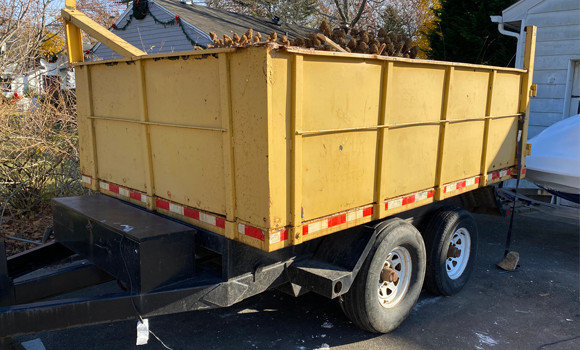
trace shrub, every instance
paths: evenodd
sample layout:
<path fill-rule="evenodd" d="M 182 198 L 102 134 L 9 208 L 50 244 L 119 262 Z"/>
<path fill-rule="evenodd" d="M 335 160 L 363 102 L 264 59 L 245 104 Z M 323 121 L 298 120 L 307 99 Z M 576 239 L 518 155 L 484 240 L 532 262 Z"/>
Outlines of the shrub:
<path fill-rule="evenodd" d="M 18 101 L 14 100 L 0 101 L 0 221 L 7 216 L 19 215 L 43 209 L 53 197 L 79 194 L 83 192 L 80 180 L 77 126 L 75 112 L 74 94 L 57 92 L 49 96 Z"/>

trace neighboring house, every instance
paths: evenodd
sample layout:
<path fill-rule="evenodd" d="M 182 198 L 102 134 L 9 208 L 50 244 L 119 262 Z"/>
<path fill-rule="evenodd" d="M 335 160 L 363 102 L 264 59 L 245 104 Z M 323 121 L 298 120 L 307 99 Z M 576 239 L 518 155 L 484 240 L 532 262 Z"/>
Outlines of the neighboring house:
<path fill-rule="evenodd" d="M 68 61 L 66 55 L 61 54 L 56 61 L 50 62 L 44 59 L 38 60 L 35 66 L 24 71 L 19 67 L 9 65 L 4 71 L 0 72 L 0 76 L 2 95 L 7 98 L 11 98 L 17 96 L 21 97 L 30 93 L 39 93 L 46 92 L 57 89 L 75 89 L 73 72 L 69 67 Z"/>
<path fill-rule="evenodd" d="M 533 82 L 537 85 L 537 96 L 530 101 L 530 111 L 529 138 L 533 137 L 547 127 L 567 117 L 580 113 L 580 0 L 521 0 L 504 10 L 501 16 L 492 16 L 492 21 L 500 24 L 504 29 L 499 31 L 505 34 L 505 29 L 513 29 L 519 35 L 516 56 L 516 68 L 522 68 L 525 43 L 524 26 L 534 25 L 538 27 L 537 36 Z"/>
<path fill-rule="evenodd" d="M 133 8 L 129 7 L 115 23 L 111 31 L 136 47 L 150 54 L 159 53 L 166 53 L 193 50 L 195 44 L 201 46 L 213 44 L 209 36 L 209 32 L 213 32 L 222 38 L 224 34 L 231 36 L 235 33 L 241 36 L 250 28 L 262 34 L 262 40 L 265 40 L 266 36 L 275 31 L 280 36 L 286 34 L 290 40 L 298 36 L 307 36 L 312 30 L 300 26 L 283 24 L 274 19 L 263 19 L 193 4 L 193 1 L 165 0 L 148 0 L 149 13 L 142 19 L 136 19 L 133 15 Z M 120 56 L 99 42 L 91 51 L 96 59 L 106 59 L 119 58 Z M 163 23 L 173 22 L 168 24 Z"/>

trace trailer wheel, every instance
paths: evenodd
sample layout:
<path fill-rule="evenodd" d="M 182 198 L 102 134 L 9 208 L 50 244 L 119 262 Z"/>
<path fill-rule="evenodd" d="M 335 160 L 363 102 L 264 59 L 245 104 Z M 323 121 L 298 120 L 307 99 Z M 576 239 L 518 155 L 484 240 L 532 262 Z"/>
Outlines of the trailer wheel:
<path fill-rule="evenodd" d="M 455 207 L 444 207 L 434 214 L 427 226 L 424 233 L 425 242 L 427 250 L 427 271 L 425 284 L 429 291 L 439 295 L 450 296 L 459 292 L 467 282 L 472 272 L 477 250 L 477 238 L 478 234 L 475 220 L 469 212 L 463 209 Z"/>
<path fill-rule="evenodd" d="M 386 333 L 392 331 L 402 323 L 415 304 L 420 294 L 425 274 L 425 268 L 426 255 L 423 240 L 419 232 L 411 225 L 399 219 L 395 219 L 377 227 L 379 233 L 376 242 L 356 277 L 349 291 L 343 295 L 341 306 L 351 321 L 360 328 L 375 333 Z"/>

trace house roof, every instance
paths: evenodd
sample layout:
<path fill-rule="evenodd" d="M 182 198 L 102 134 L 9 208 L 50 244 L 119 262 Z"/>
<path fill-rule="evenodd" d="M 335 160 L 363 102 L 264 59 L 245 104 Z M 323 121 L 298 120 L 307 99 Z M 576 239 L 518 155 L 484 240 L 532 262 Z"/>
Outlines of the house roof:
<path fill-rule="evenodd" d="M 525 18 L 529 9 L 544 1 L 545 0 L 520 0 L 502 11 L 503 21 L 507 23 L 512 23 L 519 22 Z"/>
<path fill-rule="evenodd" d="M 314 30 L 300 26 L 285 24 L 278 25 L 269 19 L 254 17 L 199 5 L 182 3 L 178 0 L 155 0 L 156 3 L 202 31 L 206 33 L 213 32 L 220 36 L 224 34 L 232 35 L 234 33 L 241 35 L 251 28 L 256 32 L 260 32 L 265 36 L 275 31 L 280 35 L 286 35 L 291 39 L 300 36 L 305 37 Z"/>

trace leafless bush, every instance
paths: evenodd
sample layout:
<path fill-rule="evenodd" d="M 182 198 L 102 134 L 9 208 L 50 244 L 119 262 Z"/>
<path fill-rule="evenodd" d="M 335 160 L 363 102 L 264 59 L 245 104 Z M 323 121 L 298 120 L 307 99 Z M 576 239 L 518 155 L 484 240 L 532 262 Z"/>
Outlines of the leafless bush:
<path fill-rule="evenodd" d="M 80 183 L 77 128 L 75 112 L 74 94 L 57 92 L 45 97 L 31 98 L 28 106 L 23 111 L 22 102 L 16 104 L 14 100 L 0 102 L 0 218 L 30 212 L 41 209 L 54 197 L 82 193 L 82 187 Z"/>

